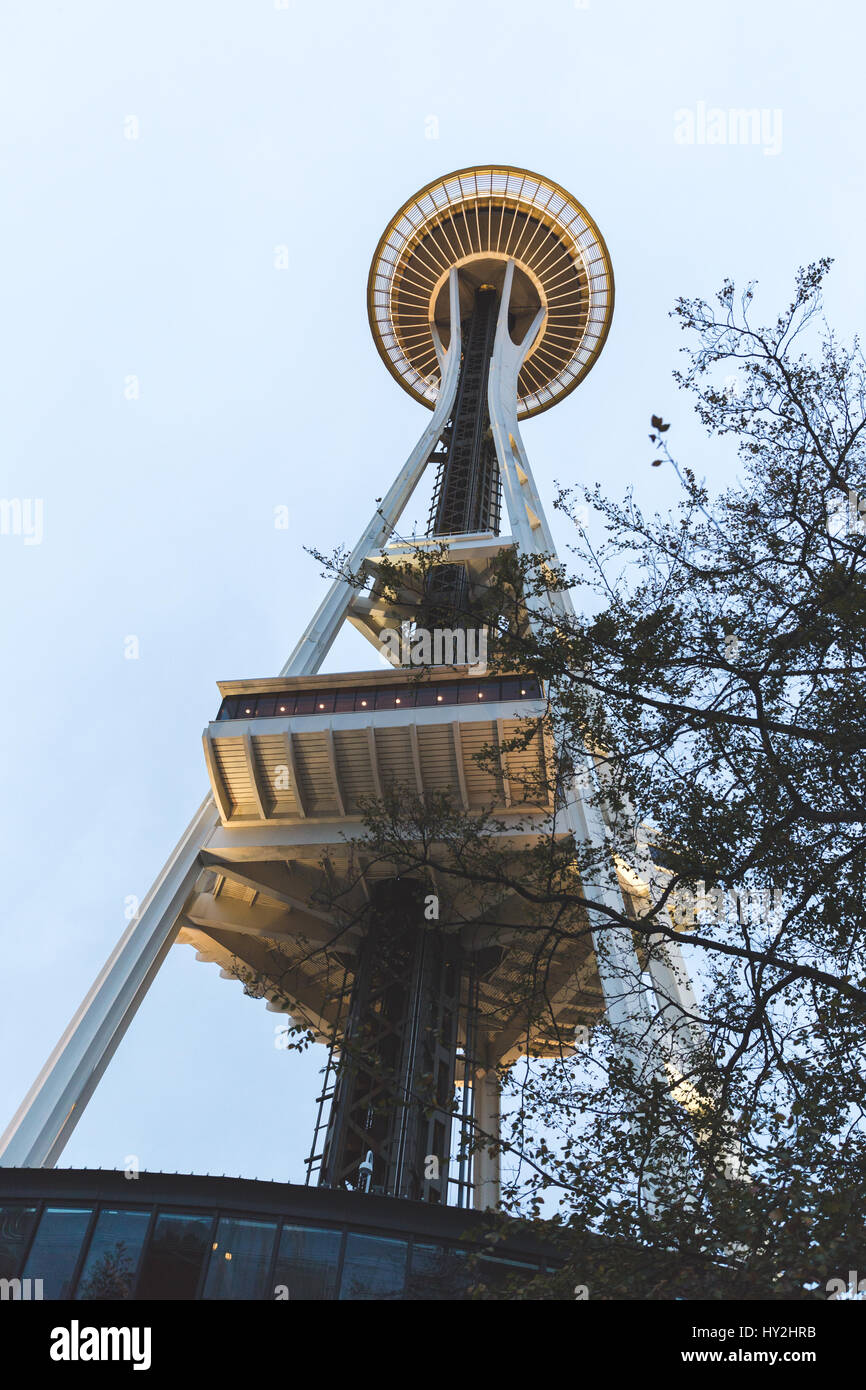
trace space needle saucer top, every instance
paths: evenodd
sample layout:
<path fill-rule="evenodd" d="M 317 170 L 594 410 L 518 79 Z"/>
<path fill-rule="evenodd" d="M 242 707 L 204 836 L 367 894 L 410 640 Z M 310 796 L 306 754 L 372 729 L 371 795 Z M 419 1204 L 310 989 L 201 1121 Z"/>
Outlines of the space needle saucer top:
<path fill-rule="evenodd" d="M 476 289 L 482 285 L 501 289 L 509 259 L 515 263 L 508 327 L 518 342 L 542 306 L 546 311 L 542 329 L 523 363 L 518 382 L 518 419 L 545 411 L 571 391 L 589 372 L 604 345 L 613 313 L 614 285 L 609 253 L 598 228 L 581 204 L 556 183 L 525 170 L 506 166 L 481 166 L 454 172 L 427 185 L 405 203 L 390 222 L 377 247 L 368 278 L 368 314 L 376 346 L 390 372 L 411 395 L 432 409 L 437 399 L 441 376 L 431 329 L 434 323 L 446 348 L 450 331 L 448 289 L 449 269 L 458 267 L 462 316 L 470 313 Z"/>

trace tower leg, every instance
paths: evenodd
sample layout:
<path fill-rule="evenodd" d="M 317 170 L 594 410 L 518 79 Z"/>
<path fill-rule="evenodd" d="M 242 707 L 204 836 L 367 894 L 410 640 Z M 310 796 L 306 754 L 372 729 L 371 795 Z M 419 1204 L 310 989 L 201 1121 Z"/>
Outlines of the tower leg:
<path fill-rule="evenodd" d="M 692 1048 L 706 1042 L 705 1030 L 699 1019 L 697 1003 L 688 970 L 679 943 L 668 939 L 652 938 L 649 943 L 650 949 L 648 968 L 659 1010 L 660 1019 L 674 1059 L 684 1065 Z"/>
<path fill-rule="evenodd" d="M 489 409 L 512 534 L 522 552 L 528 555 L 553 555 L 555 550 L 519 431 L 517 416 L 517 388 L 520 369 L 541 327 L 546 311 L 541 308 L 520 344 L 513 343 L 507 322 L 515 264 L 509 261 L 504 280 L 488 388 Z M 622 929 L 593 932 L 593 940 L 607 1012 L 612 1022 L 624 1028 L 637 1057 L 644 1055 L 650 1029 L 650 1019 L 642 996 L 640 964 L 629 933 Z M 609 839 L 599 807 L 574 783 L 564 813 L 577 842 L 586 841 L 601 849 Z M 611 857 L 606 881 L 581 883 L 586 900 L 622 912 L 623 904 Z M 569 593 L 561 591 L 533 600 L 537 609 L 546 606 L 566 619 L 574 615 Z"/>
<path fill-rule="evenodd" d="M 434 338 L 441 371 L 441 383 L 435 408 L 429 423 L 378 510 L 371 520 L 347 562 L 349 573 L 356 574 L 367 559 L 387 543 L 400 516 L 425 470 L 430 454 L 438 441 L 451 412 L 458 385 L 461 356 L 461 331 L 459 305 L 458 271 L 452 267 L 449 279 L 450 336 L 447 350 L 442 349 L 437 332 L 433 325 Z M 290 676 L 312 673 L 318 670 L 340 629 L 356 591 L 349 581 L 338 578 L 334 582 L 280 674 Z"/>
<path fill-rule="evenodd" d="M 5 1166 L 52 1167 L 58 1158 L 176 936 L 178 916 L 200 873 L 199 850 L 219 819 L 211 798 L 207 797 L 144 902 L 140 914 L 127 928 L 0 1140 L 0 1164 Z"/>
<path fill-rule="evenodd" d="M 462 961 L 455 939 L 428 931 L 423 920 L 423 886 L 416 881 L 396 878 L 376 884 L 367 935 L 359 957 L 322 1160 L 319 1184 L 330 1187 L 357 1187 L 362 1163 L 372 1154 L 372 1189 L 383 1194 L 445 1204 L 448 1190 L 448 1139 L 451 1127 L 450 1100 L 454 1092 L 457 1040 L 454 1024 L 459 1007 Z"/>
<path fill-rule="evenodd" d="M 501 1114 L 500 1085 L 496 1067 L 476 1072 L 474 1088 L 474 1116 L 477 1137 L 484 1135 L 498 1140 L 500 1136 Z M 500 1200 L 500 1152 L 491 1153 L 485 1148 L 479 1148 L 474 1155 L 475 1184 L 474 1189 L 474 1207 L 478 1210 L 497 1208 Z"/>
<path fill-rule="evenodd" d="M 695 1003 L 687 968 L 677 943 L 652 944 L 649 972 L 661 1014 L 654 1023 L 644 992 L 640 962 L 630 933 L 625 927 L 600 927 L 591 932 L 607 1016 L 618 1030 L 636 1079 L 661 1073 L 664 1056 L 687 1075 L 689 1054 L 702 1037 L 701 1025 L 694 1020 Z M 555 555 L 555 549 L 518 427 L 516 402 L 519 371 L 544 318 L 541 310 L 520 345 L 513 342 L 507 326 L 514 263 L 510 263 L 505 277 L 488 389 L 490 415 L 512 534 L 526 555 Z M 592 883 L 584 876 L 581 887 L 587 902 L 622 913 L 624 902 L 616 873 L 609 832 L 597 797 L 587 795 L 576 780 L 568 794 L 565 815 L 576 840 L 603 851 L 610 847 Z M 544 607 L 567 622 L 575 614 L 569 593 L 562 591 L 534 598 L 536 612 Z M 593 759 L 587 755 L 586 773 L 596 789 L 601 786 Z M 648 1174 L 646 1186 L 648 1205 L 654 1202 L 654 1179 Z M 656 1045 L 661 1030 L 663 1047 L 661 1056 Z"/>

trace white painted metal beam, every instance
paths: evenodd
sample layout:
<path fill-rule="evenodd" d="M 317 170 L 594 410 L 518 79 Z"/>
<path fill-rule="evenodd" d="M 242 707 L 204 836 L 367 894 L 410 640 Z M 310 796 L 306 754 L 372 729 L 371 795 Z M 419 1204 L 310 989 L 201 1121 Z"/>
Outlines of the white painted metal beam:
<path fill-rule="evenodd" d="M 244 873 L 235 866 L 205 855 L 204 862 L 208 867 L 212 867 L 221 877 L 252 889 L 256 892 L 280 904 L 290 911 L 297 911 L 319 919 L 333 928 L 337 926 L 337 920 L 333 915 L 297 896 L 250 873 Z"/>
<path fill-rule="evenodd" d="M 417 795 L 423 796 L 425 790 L 421 767 L 417 724 L 411 723 L 409 727 L 410 744 Z"/>
<path fill-rule="evenodd" d="M 294 741 L 292 733 L 289 729 L 285 734 L 287 764 L 289 769 L 292 787 L 298 811 L 300 817 L 305 818 L 307 813 L 300 785 Z"/>
<path fill-rule="evenodd" d="M 424 471 L 429 457 L 450 415 L 458 384 L 461 353 L 458 271 L 452 267 L 449 277 L 450 334 L 448 350 L 440 350 L 441 387 L 430 421 L 348 559 L 345 567 L 352 576 L 358 574 L 372 555 L 381 549 L 390 538 Z M 357 590 L 349 580 L 336 579 L 280 674 L 285 676 L 317 672 L 337 635 Z"/>
<path fill-rule="evenodd" d="M 206 729 L 202 736 L 205 759 L 213 796 L 221 818 L 224 823 L 229 821 L 232 811 L 232 803 L 230 798 L 216 758 L 211 733 Z"/>
<path fill-rule="evenodd" d="M 243 744 L 247 768 L 253 793 L 254 801 L 261 820 L 268 820 L 268 815 L 266 794 L 257 769 L 255 752 L 250 731 L 248 727 L 243 736 Z"/>
<path fill-rule="evenodd" d="M 476 1072 L 473 1085 L 473 1117 L 475 1125 L 474 1138 L 483 1140 L 485 1136 L 494 1141 L 500 1140 L 501 1113 L 500 1086 L 495 1067 Z M 473 1156 L 474 1180 L 473 1204 L 476 1210 L 488 1210 L 498 1207 L 500 1199 L 500 1155 L 498 1151 L 490 1152 L 482 1146 Z"/>
<path fill-rule="evenodd" d="M 176 936 L 179 915 L 201 871 L 198 849 L 220 822 L 212 797 L 205 799 L 143 903 L 139 915 L 129 924 L 0 1140 L 0 1163 L 4 1166 L 53 1167 Z"/>
<path fill-rule="evenodd" d="M 468 811 L 470 804 L 464 768 L 462 744 L 459 721 L 454 721 L 451 725 L 458 783 L 463 809 Z"/>
<path fill-rule="evenodd" d="M 381 799 L 383 794 L 382 784 L 375 733 L 375 727 L 371 721 L 367 726 L 367 739 L 370 762 L 371 774 L 376 797 Z"/>
<path fill-rule="evenodd" d="M 513 342 L 507 325 L 515 262 L 510 261 L 506 270 L 488 382 L 488 407 L 510 524 L 520 550 L 528 556 L 555 556 L 555 548 L 521 437 L 517 417 L 517 387 L 520 368 L 544 321 L 545 311 L 540 309 L 520 345 Z M 603 990 L 611 1020 L 621 1025 L 631 1040 L 635 1061 L 644 1058 L 651 1025 L 641 989 L 641 970 L 630 934 L 625 928 L 603 928 L 604 912 L 595 915 L 593 938 Z M 564 817 L 579 844 L 585 840 L 602 853 L 608 849 L 609 837 L 600 809 L 576 782 L 570 789 Z M 621 913 L 625 905 L 616 876 L 611 853 L 609 871 L 599 883 L 582 882 L 581 889 L 588 900 Z M 567 619 L 575 612 L 568 591 L 555 591 L 526 601 L 531 615 L 546 610 Z"/>
<path fill-rule="evenodd" d="M 511 794 L 506 762 L 506 755 L 502 745 L 506 742 L 503 719 L 496 719 L 496 727 L 498 754 L 501 773 L 503 792 L 503 797 L 506 807 L 511 807 Z"/>
<path fill-rule="evenodd" d="M 346 808 L 342 792 L 335 746 L 334 736 L 332 728 L 328 728 L 325 732 L 327 753 L 334 794 L 339 814 L 342 818 L 346 816 Z"/>

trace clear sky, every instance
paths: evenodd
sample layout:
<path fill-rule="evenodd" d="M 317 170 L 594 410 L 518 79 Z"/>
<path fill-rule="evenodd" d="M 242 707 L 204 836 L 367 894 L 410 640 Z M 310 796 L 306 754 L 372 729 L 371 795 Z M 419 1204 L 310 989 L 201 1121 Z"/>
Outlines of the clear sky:
<path fill-rule="evenodd" d="M 846 335 L 864 324 L 863 10 L 840 0 L 735 0 L 711 7 L 688 0 L 562 0 L 304 5 L 298 0 L 81 0 L 75 4 L 6 0 L 0 30 L 3 220 L 0 498 L 42 500 L 41 543 L 0 534 L 4 730 L 0 846 L 3 880 L 0 956 L 0 1130 L 4 1127 L 124 927 L 124 902 L 144 895 L 207 788 L 200 734 L 218 706 L 216 679 L 276 674 L 326 587 L 303 545 L 352 544 L 429 417 L 388 376 L 366 324 L 365 281 L 379 233 L 402 202 L 431 178 L 478 161 L 523 165 L 563 184 L 592 212 L 610 247 L 618 287 L 612 336 L 590 377 L 568 400 L 523 428 L 539 486 L 599 479 L 617 495 L 631 483 L 645 508 L 674 495 L 667 470 L 651 469 L 647 425 L 653 411 L 672 421 L 670 448 L 717 489 L 732 477 L 731 453 L 706 442 L 670 380 L 681 336 L 667 315 L 677 294 L 712 294 L 724 277 L 757 278 L 768 318 L 786 301 L 797 264 L 834 255 L 827 316 Z M 274 1048 L 275 1017 L 181 946 L 173 950 L 67 1148 L 62 1163 L 120 1168 L 132 1153 L 144 1167 L 302 1180 L 321 1054 L 298 1057 Z M 757 143 L 709 144 L 716 110 L 759 109 L 765 126 Z M 371 667 L 370 649 L 353 633 L 330 656 L 328 669 Z M 289 529 L 274 528 L 274 508 L 289 506 Z M 287 247 L 290 270 L 276 269 L 275 247 Z"/>

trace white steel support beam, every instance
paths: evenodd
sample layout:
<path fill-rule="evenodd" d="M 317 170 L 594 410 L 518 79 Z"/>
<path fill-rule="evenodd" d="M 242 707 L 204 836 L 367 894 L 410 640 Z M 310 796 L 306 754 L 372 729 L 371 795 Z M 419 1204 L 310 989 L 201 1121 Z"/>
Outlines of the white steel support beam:
<path fill-rule="evenodd" d="M 212 798 L 206 798 L 145 900 L 138 915 L 128 926 L 0 1140 L 0 1163 L 5 1166 L 53 1167 L 177 935 L 179 916 L 200 872 L 199 847 L 220 821 Z"/>
<path fill-rule="evenodd" d="M 506 741 L 503 720 L 497 718 L 496 723 L 497 744 L 499 764 L 501 773 L 504 803 L 506 807 L 511 807 L 511 796 L 504 745 Z"/>
<path fill-rule="evenodd" d="M 463 808 L 468 811 L 470 804 L 464 768 L 461 734 L 459 721 L 454 721 L 451 725 L 458 783 Z"/>
<path fill-rule="evenodd" d="M 474 1078 L 473 1097 L 474 1139 L 483 1141 L 485 1137 L 498 1142 L 500 1136 L 501 1114 L 500 1084 L 495 1066 L 488 1069 L 477 1071 Z M 481 1147 L 474 1153 L 474 1184 L 473 1203 L 476 1210 L 486 1210 L 498 1207 L 500 1199 L 500 1154 L 498 1150 L 491 1152 L 485 1147 Z"/>
<path fill-rule="evenodd" d="M 286 747 L 286 757 L 293 791 L 299 815 L 302 819 L 306 818 L 306 807 L 301 792 L 293 734 L 288 730 L 285 735 Z"/>
<path fill-rule="evenodd" d="M 505 275 L 488 384 L 488 407 L 511 530 L 520 550 L 528 556 L 555 555 L 555 548 L 521 437 L 517 418 L 518 380 L 521 367 L 541 328 L 547 311 L 540 308 L 522 341 L 515 345 L 507 325 L 515 262 L 509 261 Z M 593 939 L 606 1006 L 612 1021 L 624 1027 L 637 1061 L 644 1056 L 651 1026 L 641 989 L 641 972 L 637 954 L 626 929 L 594 930 Z M 578 843 L 588 840 L 596 850 L 605 850 L 609 839 L 600 810 L 575 781 L 566 805 L 566 818 Z M 611 857 L 609 878 L 604 882 L 582 884 L 582 892 L 591 901 L 623 913 L 624 903 Z M 528 606 L 540 614 L 545 608 L 555 616 L 569 618 L 574 614 L 570 596 L 565 590 L 538 596 Z M 595 917 L 599 925 L 604 919 L 603 912 Z"/>
<path fill-rule="evenodd" d="M 423 796 L 425 791 L 420 758 L 418 731 L 417 724 L 409 724 L 409 731 L 413 768 L 416 786 L 416 790 L 419 796 Z"/>
<path fill-rule="evenodd" d="M 243 735 L 243 742 L 245 757 L 255 804 L 261 820 L 268 820 L 268 815 L 266 795 L 257 767 L 251 732 L 248 728 Z"/>
<path fill-rule="evenodd" d="M 327 754 L 333 789 L 337 807 L 340 817 L 345 818 L 346 814 L 346 809 L 340 780 L 333 729 L 329 728 L 325 732 Z"/>
<path fill-rule="evenodd" d="M 450 415 L 458 385 L 461 353 L 458 271 L 452 267 L 449 277 L 450 334 L 448 349 L 443 349 L 434 324 L 432 330 L 440 366 L 441 382 L 436 405 L 429 423 L 347 561 L 346 568 L 350 574 L 357 575 L 371 556 L 382 549 L 391 536 L 424 471 L 429 457 Z M 338 578 L 334 582 L 288 661 L 280 673 L 283 677 L 317 672 L 336 637 L 357 591 L 350 581 Z"/>
<path fill-rule="evenodd" d="M 245 874 L 234 866 L 213 859 L 209 856 L 205 856 L 204 863 L 222 878 L 227 879 L 253 890 L 258 894 L 280 904 L 289 911 L 296 911 L 318 919 L 332 927 L 335 931 L 339 929 L 337 918 L 332 914 L 319 908 L 297 896 L 288 893 L 281 888 L 250 874 Z M 216 898 L 215 892 L 211 895 Z"/>
<path fill-rule="evenodd" d="M 383 793 L 374 725 L 370 723 L 367 727 L 367 738 L 372 778 L 376 796 L 381 799 Z"/>
<path fill-rule="evenodd" d="M 232 809 L 232 803 L 216 758 L 213 741 L 209 731 L 205 730 L 202 737 L 205 758 L 213 795 L 221 818 L 225 824 L 229 821 Z"/>
<path fill-rule="evenodd" d="M 223 930 L 275 941 L 290 937 L 323 946 L 337 945 L 341 948 L 357 949 L 357 939 L 342 931 L 337 924 L 326 925 L 317 917 L 307 916 L 302 908 L 290 913 L 282 905 L 249 905 L 237 899 L 222 898 L 218 900 L 208 893 L 196 893 L 188 903 L 180 920 L 182 924 L 206 931 Z M 301 924 L 295 919 L 303 913 L 305 918 Z"/>
<path fill-rule="evenodd" d="M 690 976 L 679 941 L 659 934 L 647 940 L 648 955 L 647 970 L 650 977 L 659 1010 L 659 1031 L 662 1044 L 674 1066 L 687 1073 L 690 1054 L 694 1047 L 703 1048 L 708 1045 L 708 1037 L 700 1015 Z M 636 842 L 633 869 L 640 889 L 647 890 L 651 901 L 656 902 L 663 896 L 664 884 L 647 846 Z M 673 931 L 675 924 L 667 907 L 659 918 Z"/>

